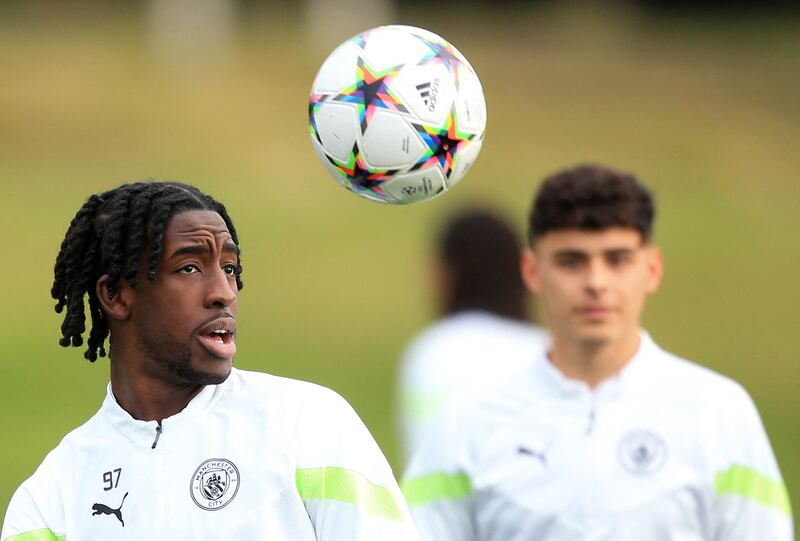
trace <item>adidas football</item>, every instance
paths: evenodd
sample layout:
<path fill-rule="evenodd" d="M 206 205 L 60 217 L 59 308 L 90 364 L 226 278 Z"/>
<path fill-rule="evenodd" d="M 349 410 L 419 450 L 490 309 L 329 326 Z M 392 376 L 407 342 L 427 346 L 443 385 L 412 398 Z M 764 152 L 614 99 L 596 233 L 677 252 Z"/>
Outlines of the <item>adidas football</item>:
<path fill-rule="evenodd" d="M 449 43 L 434 33 L 410 26 L 381 26 L 356 35 L 335 49 L 322 65 L 314 81 L 309 104 L 309 129 L 313 147 L 329 173 L 343 186 L 359 196 L 382 203 L 405 204 L 431 199 L 453 187 L 468 171 L 481 149 L 486 122 L 486 107 L 482 88 L 475 71 L 463 55 Z"/>

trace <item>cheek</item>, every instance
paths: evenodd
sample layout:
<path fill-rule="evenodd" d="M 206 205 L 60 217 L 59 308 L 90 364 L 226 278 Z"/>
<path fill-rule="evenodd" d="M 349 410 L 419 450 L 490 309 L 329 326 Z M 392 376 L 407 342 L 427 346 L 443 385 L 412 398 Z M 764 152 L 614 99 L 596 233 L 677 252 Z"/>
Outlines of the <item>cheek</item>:
<path fill-rule="evenodd" d="M 153 291 L 146 298 L 141 307 L 141 317 L 146 320 L 143 324 L 151 329 L 179 330 L 187 314 L 191 314 L 189 292 L 180 290 L 180 288 L 172 287 L 167 283 L 159 287 L 157 291 Z"/>
<path fill-rule="evenodd" d="M 541 298 L 551 311 L 555 312 L 568 311 L 570 303 L 576 295 L 580 296 L 580 288 L 568 280 L 556 280 L 551 278 L 543 280 L 542 287 L 543 285 Z"/>
<path fill-rule="evenodd" d="M 648 292 L 648 276 L 644 273 L 637 273 L 629 277 L 624 283 L 628 286 L 622 288 L 623 294 L 627 305 L 634 309 L 639 310 L 643 304 Z"/>

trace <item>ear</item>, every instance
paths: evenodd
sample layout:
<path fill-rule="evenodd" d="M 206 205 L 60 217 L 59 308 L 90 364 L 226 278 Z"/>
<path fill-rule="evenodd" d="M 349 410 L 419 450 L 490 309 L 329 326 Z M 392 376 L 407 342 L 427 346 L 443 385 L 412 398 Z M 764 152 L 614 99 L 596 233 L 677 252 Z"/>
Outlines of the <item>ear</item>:
<path fill-rule="evenodd" d="M 663 274 L 663 264 L 662 255 L 660 249 L 654 246 L 651 246 L 648 251 L 648 273 L 645 291 L 649 294 L 654 293 L 659 288 Z"/>
<path fill-rule="evenodd" d="M 98 279 L 96 286 L 96 294 L 105 315 L 108 319 L 121 320 L 125 320 L 129 318 L 130 314 L 130 305 L 134 295 L 134 291 L 125 280 L 120 280 L 116 293 L 112 296 L 109 290 L 109 275 L 105 274 Z"/>
<path fill-rule="evenodd" d="M 536 254 L 534 250 L 528 248 L 522 252 L 520 260 L 520 269 L 523 282 L 530 291 L 538 295 L 541 293 L 541 282 L 539 272 L 539 262 Z"/>

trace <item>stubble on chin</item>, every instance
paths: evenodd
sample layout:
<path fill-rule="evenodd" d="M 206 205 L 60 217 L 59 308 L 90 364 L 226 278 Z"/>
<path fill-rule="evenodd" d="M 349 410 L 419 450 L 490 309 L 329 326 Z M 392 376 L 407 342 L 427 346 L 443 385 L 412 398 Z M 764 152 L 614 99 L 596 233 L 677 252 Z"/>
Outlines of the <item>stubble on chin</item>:
<path fill-rule="evenodd" d="M 191 356 L 187 349 L 185 357 L 167 362 L 167 369 L 173 374 L 182 380 L 193 384 L 202 385 L 217 385 L 223 383 L 228 377 L 231 371 L 230 366 L 224 374 L 217 374 L 196 369 L 191 360 Z"/>
<path fill-rule="evenodd" d="M 193 361 L 189 346 L 176 346 L 175 341 L 163 336 L 157 337 L 143 337 L 142 344 L 143 353 L 154 365 L 164 367 L 174 378 L 175 382 L 180 384 L 209 385 L 217 385 L 222 383 L 230 376 L 231 366 L 224 374 L 214 373 L 198 369 Z"/>

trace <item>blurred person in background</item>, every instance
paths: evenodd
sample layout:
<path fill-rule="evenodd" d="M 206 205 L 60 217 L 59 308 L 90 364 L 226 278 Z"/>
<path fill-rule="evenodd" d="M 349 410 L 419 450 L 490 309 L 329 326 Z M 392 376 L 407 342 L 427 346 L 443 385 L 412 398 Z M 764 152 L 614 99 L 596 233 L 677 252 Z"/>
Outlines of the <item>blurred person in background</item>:
<path fill-rule="evenodd" d="M 570 541 L 583 540 L 632 541 L 649 540 L 792 541 L 793 527 L 788 493 L 755 405 L 742 387 L 730 379 L 662 350 L 639 325 L 646 297 L 657 290 L 662 276 L 661 254 L 651 241 L 655 209 L 651 193 L 634 176 L 598 166 L 578 166 L 547 177 L 535 198 L 529 221 L 529 247 L 522 259 L 523 281 L 542 303 L 548 319 L 551 346 L 522 371 L 449 405 L 414 457 L 402 486 L 424 539 L 431 541 Z"/>
<path fill-rule="evenodd" d="M 388 463 L 358 416 L 337 393 L 313 384 L 232 368 L 236 345 L 236 319 L 242 271 L 238 236 L 224 205 L 191 186 L 172 182 L 131 183 L 90 197 L 72 220 L 57 256 L 52 294 L 58 312 L 65 311 L 60 345 L 82 347 L 87 309 L 92 320 L 85 356 L 90 362 L 106 354 L 106 338 L 109 342 L 110 381 L 101 409 L 87 423 L 69 433 L 13 495 L 3 524 L 2 541 L 117 540 L 270 539 L 288 541 L 414 540 L 418 537 Z"/>
<path fill-rule="evenodd" d="M 530 323 L 528 312 L 528 297 L 519 270 L 522 243 L 512 227 L 497 213 L 484 209 L 473 208 L 456 213 L 444 225 L 439 236 L 433 267 L 435 292 L 442 317 L 416 337 L 406 351 L 401 363 L 399 378 L 399 422 L 401 429 L 401 440 L 406 461 L 410 458 L 448 398 L 458 391 L 496 379 L 530 364 L 543 346 L 546 336 L 541 328 Z"/>

